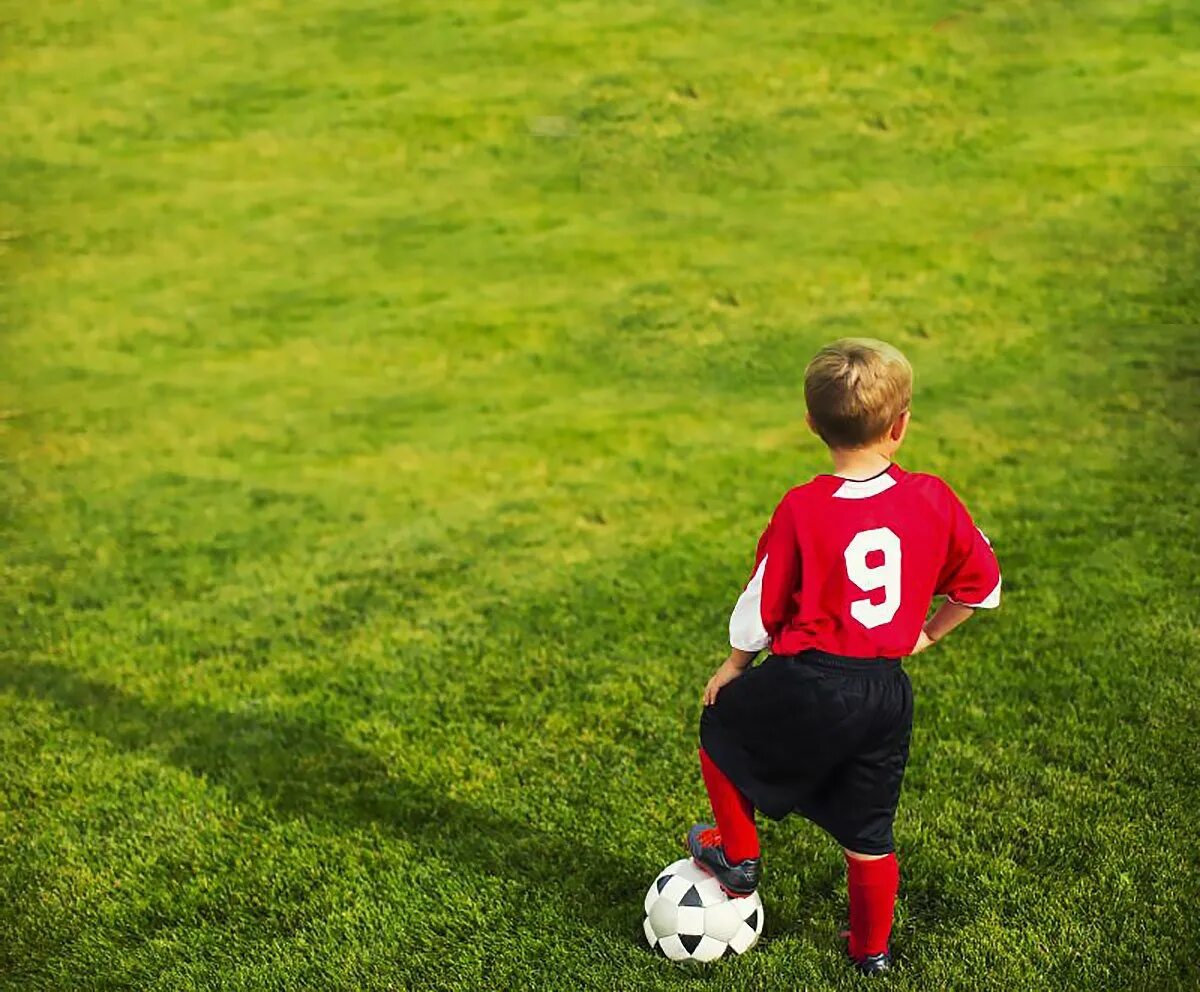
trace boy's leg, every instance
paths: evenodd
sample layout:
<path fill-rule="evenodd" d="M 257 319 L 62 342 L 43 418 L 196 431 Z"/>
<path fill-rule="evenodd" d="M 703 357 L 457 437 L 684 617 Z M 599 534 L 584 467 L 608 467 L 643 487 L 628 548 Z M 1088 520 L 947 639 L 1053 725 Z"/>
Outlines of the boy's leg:
<path fill-rule="evenodd" d="M 699 751 L 702 774 L 726 857 L 733 864 L 760 856 L 760 847 L 754 820 L 754 811 L 751 803 L 710 759 L 703 747 Z"/>
<path fill-rule="evenodd" d="M 836 838 L 845 851 L 851 928 L 848 952 L 858 969 L 872 974 L 890 967 L 890 936 L 900 875 L 894 849 L 893 825 L 909 750 L 912 712 L 911 691 L 907 677 L 901 670 L 895 679 L 880 686 L 886 694 L 876 712 L 888 717 L 893 731 L 837 768 L 825 788 L 807 798 L 801 809 Z"/>
<path fill-rule="evenodd" d="M 845 854 L 847 863 L 850 927 L 848 953 L 856 962 L 888 952 L 899 880 L 898 863 L 894 852 L 884 855 L 868 855 L 846 849 Z"/>

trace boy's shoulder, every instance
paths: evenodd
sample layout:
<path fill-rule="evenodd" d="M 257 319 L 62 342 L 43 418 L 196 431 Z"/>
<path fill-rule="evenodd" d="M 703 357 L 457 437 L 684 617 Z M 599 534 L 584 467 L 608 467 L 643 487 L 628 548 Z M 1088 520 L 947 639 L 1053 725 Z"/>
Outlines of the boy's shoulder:
<path fill-rule="evenodd" d="M 902 472 L 906 484 L 916 491 L 932 497 L 957 501 L 958 497 L 953 488 L 947 481 L 935 474 L 922 472 Z"/>
<path fill-rule="evenodd" d="M 923 472 L 907 472 L 899 469 L 904 491 L 922 502 L 939 518 L 946 519 L 957 517 L 965 508 L 960 498 L 954 489 L 946 480 L 935 474 Z"/>

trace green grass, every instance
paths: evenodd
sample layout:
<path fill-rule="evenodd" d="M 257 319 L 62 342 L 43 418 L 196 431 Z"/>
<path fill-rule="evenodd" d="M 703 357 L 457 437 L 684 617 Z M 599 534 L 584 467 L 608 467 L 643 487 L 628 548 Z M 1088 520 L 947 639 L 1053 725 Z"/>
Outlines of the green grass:
<path fill-rule="evenodd" d="M 824 464 L 802 427 L 798 380 L 812 350 L 834 336 L 870 333 L 901 345 L 916 365 L 915 423 L 901 463 L 948 477 L 994 540 L 1006 572 L 1006 605 L 912 663 L 917 734 L 897 826 L 904 876 L 889 989 L 1193 989 L 1200 936 L 1195 821 L 1199 809 L 1196 460 L 1200 351 L 1200 17 L 1192 3 L 702 2 L 449 3 L 62 0 L 6 6 L 0 154 L 0 507 L 0 986 L 6 989 L 851 989 L 837 937 L 845 912 L 840 852 L 802 820 L 765 828 L 767 936 L 753 954 L 703 971 L 678 970 L 640 945 L 640 896 L 705 803 L 693 753 L 698 702 L 761 526 L 782 492 Z"/>

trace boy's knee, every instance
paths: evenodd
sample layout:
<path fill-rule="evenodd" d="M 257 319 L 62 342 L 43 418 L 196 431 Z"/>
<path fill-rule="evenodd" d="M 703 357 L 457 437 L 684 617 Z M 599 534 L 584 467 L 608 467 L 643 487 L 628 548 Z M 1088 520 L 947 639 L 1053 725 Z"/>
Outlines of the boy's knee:
<path fill-rule="evenodd" d="M 847 848 L 843 848 L 846 857 L 854 860 L 867 861 L 879 860 L 890 856 L 891 852 L 880 854 L 871 854 L 853 851 Z"/>

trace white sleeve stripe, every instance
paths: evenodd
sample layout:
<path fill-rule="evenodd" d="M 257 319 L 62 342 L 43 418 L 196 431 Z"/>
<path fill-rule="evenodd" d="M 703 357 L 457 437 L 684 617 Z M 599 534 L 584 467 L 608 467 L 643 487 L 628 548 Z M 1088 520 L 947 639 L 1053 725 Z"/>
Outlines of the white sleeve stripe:
<path fill-rule="evenodd" d="M 767 559 L 765 554 L 763 559 L 751 580 L 739 598 L 731 615 L 729 625 L 730 645 L 737 649 L 750 652 L 757 652 L 766 649 L 770 643 L 770 638 L 762 623 L 761 612 L 761 601 L 762 585 Z"/>
<path fill-rule="evenodd" d="M 1002 579 L 999 578 L 995 587 L 980 603 L 968 603 L 958 600 L 951 596 L 946 596 L 949 601 L 972 609 L 977 608 L 989 609 L 996 608 L 1000 605 Z"/>

